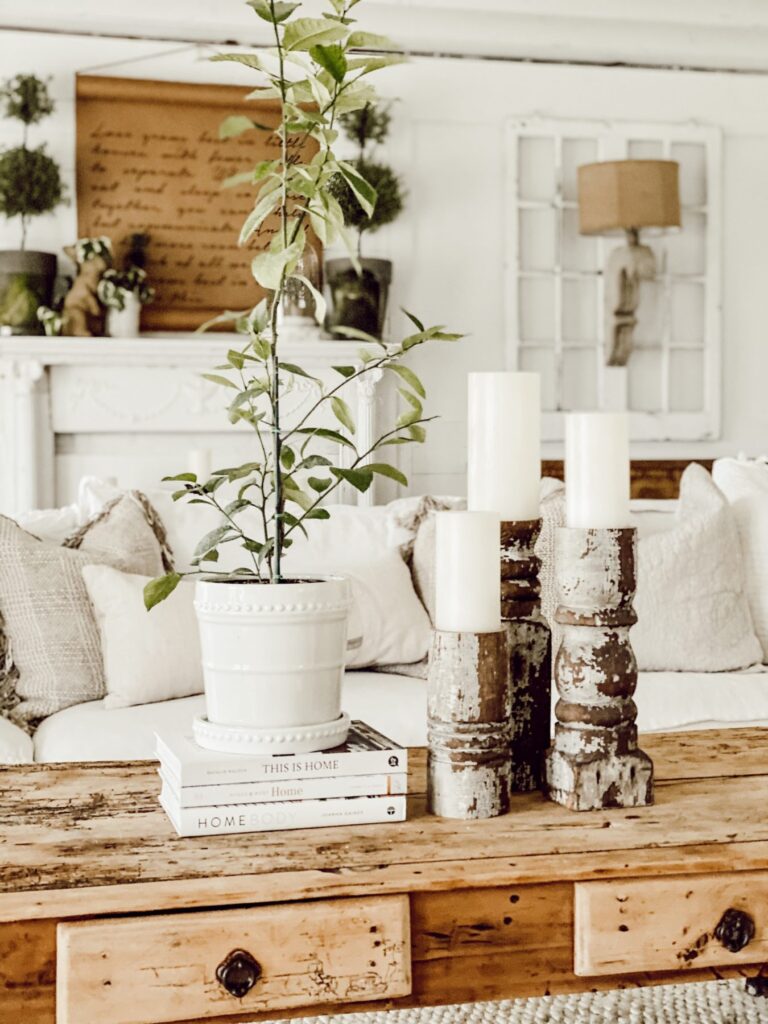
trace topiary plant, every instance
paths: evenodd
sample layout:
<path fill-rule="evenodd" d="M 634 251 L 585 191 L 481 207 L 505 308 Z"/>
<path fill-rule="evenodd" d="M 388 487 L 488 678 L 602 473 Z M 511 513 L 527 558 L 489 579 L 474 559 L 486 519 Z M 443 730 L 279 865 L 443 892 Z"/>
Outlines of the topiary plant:
<path fill-rule="evenodd" d="M 7 218 L 19 217 L 21 221 L 21 250 L 25 248 L 28 223 L 30 218 L 50 212 L 64 201 L 64 188 L 57 162 L 45 152 L 45 144 L 32 149 L 27 146 L 28 128 L 53 112 L 54 105 L 45 82 L 30 74 L 16 76 L 6 81 L 0 90 L 0 99 L 4 104 L 6 117 L 19 119 L 23 125 L 22 145 L 4 151 L 0 156 L 0 212 Z"/>
<path fill-rule="evenodd" d="M 349 139 L 357 143 L 359 151 L 356 159 L 350 162 L 357 171 L 376 191 L 376 200 L 373 210 L 370 214 L 362 207 L 349 184 L 343 176 L 338 174 L 331 180 L 329 188 L 341 207 L 346 225 L 358 232 L 358 256 L 361 250 L 363 233 L 373 232 L 395 220 L 402 211 L 404 203 L 403 189 L 399 177 L 389 165 L 372 159 L 367 155 L 369 147 L 382 144 L 388 136 L 391 120 L 390 108 L 369 103 L 361 109 L 340 115 L 339 120 L 340 125 Z"/>

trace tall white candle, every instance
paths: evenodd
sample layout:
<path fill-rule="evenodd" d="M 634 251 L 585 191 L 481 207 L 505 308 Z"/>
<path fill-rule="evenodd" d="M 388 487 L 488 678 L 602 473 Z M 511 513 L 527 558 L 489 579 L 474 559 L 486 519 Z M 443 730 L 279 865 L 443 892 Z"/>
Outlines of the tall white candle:
<path fill-rule="evenodd" d="M 566 416 L 565 471 L 566 485 L 566 522 L 569 527 L 588 528 L 616 528 L 629 526 L 630 472 L 628 430 L 628 419 L 626 413 L 573 413 Z"/>
<path fill-rule="evenodd" d="M 468 507 L 472 510 L 487 510 L 497 512 L 503 521 L 519 521 L 539 518 L 539 496 L 541 469 L 540 434 L 541 403 L 540 398 L 540 377 L 537 373 L 497 372 L 469 373 L 468 414 Z"/>
<path fill-rule="evenodd" d="M 187 454 L 187 462 L 190 472 L 195 473 L 199 482 L 204 482 L 209 479 L 212 467 L 211 462 L 211 453 L 210 449 L 192 449 Z"/>
<path fill-rule="evenodd" d="M 435 581 L 436 591 L 435 628 L 448 631 L 493 632 L 500 629 L 500 520 L 498 514 L 486 511 L 448 511 L 436 513 Z"/>

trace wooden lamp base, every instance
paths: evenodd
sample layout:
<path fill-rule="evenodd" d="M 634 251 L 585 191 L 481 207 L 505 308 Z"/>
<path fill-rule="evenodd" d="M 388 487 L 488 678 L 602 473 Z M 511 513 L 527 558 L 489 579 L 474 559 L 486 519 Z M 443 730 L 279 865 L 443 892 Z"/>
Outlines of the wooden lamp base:
<path fill-rule="evenodd" d="M 590 529 L 562 528 L 557 533 L 557 553 L 559 604 L 555 617 L 564 633 L 555 661 L 555 677 L 560 698 L 555 709 L 557 721 L 553 743 L 547 755 L 547 781 L 550 799 L 576 810 L 642 806 L 653 802 L 653 766 L 650 758 L 637 747 L 636 708 L 633 698 L 637 683 L 637 666 L 628 635 L 636 617 L 632 606 L 635 590 L 635 529 Z"/>

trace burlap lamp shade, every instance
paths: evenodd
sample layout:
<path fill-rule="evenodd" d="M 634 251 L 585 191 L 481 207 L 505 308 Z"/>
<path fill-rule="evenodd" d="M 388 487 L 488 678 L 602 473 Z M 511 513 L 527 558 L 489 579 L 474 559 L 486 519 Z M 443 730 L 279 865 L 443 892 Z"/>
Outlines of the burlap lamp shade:
<path fill-rule="evenodd" d="M 622 160 L 587 164 L 578 167 L 580 230 L 582 234 L 604 234 L 648 227 L 665 228 L 680 226 L 680 207 L 678 181 L 679 169 L 677 162 L 661 160 Z"/>

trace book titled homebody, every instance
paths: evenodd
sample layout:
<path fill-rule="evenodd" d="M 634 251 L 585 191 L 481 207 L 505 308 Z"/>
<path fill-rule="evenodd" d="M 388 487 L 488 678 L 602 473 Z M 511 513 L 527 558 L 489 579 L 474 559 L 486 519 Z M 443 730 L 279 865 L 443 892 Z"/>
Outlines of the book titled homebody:
<path fill-rule="evenodd" d="M 248 783 L 222 783 L 207 785 L 179 787 L 176 780 L 161 767 L 159 773 L 163 783 L 163 791 L 169 801 L 182 808 L 229 805 L 341 797 L 401 795 L 407 793 L 407 777 L 406 773 L 359 775 L 341 775 L 317 778 L 294 778 Z"/>
<path fill-rule="evenodd" d="M 160 797 L 160 802 L 178 834 L 184 837 L 253 832 L 262 832 L 356 824 L 369 824 L 404 821 L 406 817 L 406 796 L 369 796 L 292 801 L 272 803 L 192 808 L 182 808 L 172 802 L 165 789 Z"/>
<path fill-rule="evenodd" d="M 171 776 L 175 788 L 234 782 L 250 782 L 331 777 L 346 775 L 398 774 L 407 772 L 407 750 L 361 721 L 353 721 L 345 743 L 326 751 L 306 754 L 253 756 L 217 753 L 198 746 L 191 733 L 179 730 L 156 733 L 156 752 L 166 774 Z"/>

